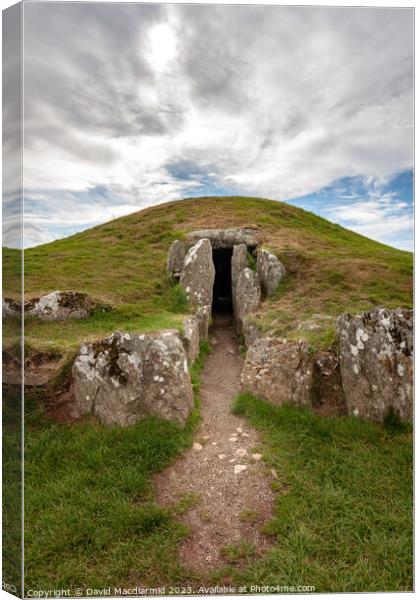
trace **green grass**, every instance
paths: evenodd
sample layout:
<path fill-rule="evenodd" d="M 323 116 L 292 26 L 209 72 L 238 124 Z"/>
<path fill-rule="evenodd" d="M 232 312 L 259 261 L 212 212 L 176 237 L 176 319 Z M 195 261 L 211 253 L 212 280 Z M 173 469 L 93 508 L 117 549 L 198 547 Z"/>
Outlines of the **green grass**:
<path fill-rule="evenodd" d="M 238 585 L 251 585 L 259 582 L 269 585 L 315 585 L 317 592 L 405 591 L 413 589 L 412 522 L 412 435 L 393 426 L 387 429 L 352 418 L 322 418 L 308 411 L 287 406 L 275 407 L 243 394 L 236 399 L 235 412 L 244 416 L 263 433 L 266 458 L 279 475 L 275 516 L 265 529 L 272 536 L 273 546 L 264 557 L 252 562 L 242 572 L 232 571 L 231 576 Z"/>
<path fill-rule="evenodd" d="M 189 576 L 178 562 L 177 544 L 189 533 L 178 517 L 187 500 L 172 512 L 155 505 L 151 478 L 153 474 L 163 469 L 192 443 L 193 434 L 199 421 L 199 395 L 200 373 L 209 349 L 204 343 L 198 358 L 191 368 L 196 408 L 183 429 L 163 420 L 151 418 L 127 428 L 103 426 L 91 423 L 70 426 L 48 423 L 39 410 L 40 392 L 29 398 L 25 452 L 25 587 L 31 589 L 105 587 L 109 585 L 129 586 L 147 582 L 149 586 L 173 585 Z"/>
<path fill-rule="evenodd" d="M 381 305 L 391 308 L 412 306 L 412 254 L 389 247 L 354 233 L 306 211 L 281 202 L 247 197 L 214 197 L 188 199 L 154 207 L 126 216 L 66 238 L 25 250 L 25 289 L 27 298 L 36 297 L 56 289 L 86 292 L 101 301 L 112 305 L 116 308 L 106 315 L 95 314 L 89 320 L 57 325 L 28 320 L 26 329 L 27 341 L 32 348 L 45 350 L 50 346 L 64 353 L 74 349 L 84 339 L 107 336 L 116 330 L 144 331 L 155 328 L 179 326 L 180 315 L 186 311 L 186 303 L 178 286 L 173 286 L 166 277 L 166 256 L 171 243 L 193 229 L 208 227 L 232 227 L 255 226 L 259 228 L 262 245 L 276 253 L 286 266 L 288 276 L 274 297 L 264 302 L 254 318 L 264 331 L 279 335 L 290 336 L 300 322 L 318 312 L 336 317 L 341 312 L 359 312 Z M 18 252 L 6 248 L 3 252 L 5 295 L 17 297 L 19 293 L 19 278 L 15 276 L 18 265 Z M 6 325 L 6 344 L 15 342 Z"/>

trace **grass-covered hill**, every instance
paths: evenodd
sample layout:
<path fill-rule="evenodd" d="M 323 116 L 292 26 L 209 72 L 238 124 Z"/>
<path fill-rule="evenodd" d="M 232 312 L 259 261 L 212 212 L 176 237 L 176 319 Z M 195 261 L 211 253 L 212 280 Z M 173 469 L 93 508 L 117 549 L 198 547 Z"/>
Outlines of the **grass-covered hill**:
<path fill-rule="evenodd" d="M 221 570 L 203 574 L 187 570 L 180 560 L 179 545 L 190 534 L 182 519 L 192 499 L 187 496 L 168 509 L 155 504 L 153 475 L 166 467 L 192 444 L 200 416 L 200 371 L 205 360 L 205 347 L 191 370 L 196 406 L 184 430 L 159 419 L 148 419 L 126 428 L 108 427 L 89 421 L 70 424 L 56 423 L 45 409 L 50 394 L 43 386 L 26 390 L 25 404 L 25 589 L 82 589 L 112 586 L 135 587 L 181 586 L 242 585 L 313 585 L 317 592 L 412 590 L 412 437 L 410 431 L 388 429 L 350 417 L 324 417 L 290 406 L 275 407 L 246 395 L 236 399 L 234 410 L 261 432 L 263 461 L 281 475 L 274 487 L 276 503 L 272 519 L 263 528 L 270 538 L 270 551 L 259 557 L 250 545 L 226 548 L 226 563 Z M 176 202 L 152 208 L 25 252 L 26 294 L 28 299 L 56 289 L 84 291 L 116 307 L 109 313 L 97 313 L 88 320 L 46 324 L 30 320 L 26 323 L 26 341 L 32 349 L 58 349 L 69 356 L 83 339 L 105 336 L 117 328 L 136 331 L 179 325 L 186 306 L 181 291 L 166 279 L 166 255 L 171 242 L 189 230 L 206 227 L 258 226 L 264 245 L 278 254 L 289 273 L 277 296 L 264 302 L 257 318 L 264 327 L 291 336 L 299 322 L 320 313 L 333 316 L 345 310 L 357 312 L 379 304 L 391 307 L 411 305 L 412 255 L 378 244 L 308 213 L 279 202 L 249 198 L 204 198 Z M 5 395 L 3 421 L 12 425 L 5 429 L 3 457 L 9 485 L 20 469 L 16 431 L 20 431 L 19 392 L 12 389 Z M 10 532 L 8 544 L 18 556 L 20 545 L 20 522 L 12 518 L 21 502 L 19 485 L 10 486 L 5 513 Z M 5 280 L 10 282 L 18 263 L 17 251 L 4 250 Z M 5 570 L 20 578 L 19 566 L 9 559 Z M 13 344 L 13 323 L 5 321 L 5 330 Z M 18 287 L 6 286 L 5 295 L 18 297 Z M 331 343 L 328 332 L 315 343 Z"/>
<path fill-rule="evenodd" d="M 109 314 L 98 313 L 86 321 L 59 323 L 40 323 L 29 320 L 26 326 L 26 344 L 35 349 L 74 350 L 82 340 L 106 336 L 116 329 L 141 330 L 178 326 L 186 309 L 180 290 L 169 282 L 166 275 L 166 258 L 171 242 L 193 229 L 255 226 L 259 228 L 263 245 L 276 253 L 288 269 L 288 276 L 275 298 L 265 302 L 256 318 L 265 330 L 270 329 L 281 335 L 292 335 L 298 323 L 317 314 L 336 315 L 344 311 L 357 312 L 379 305 L 390 307 L 412 306 L 412 254 L 389 247 L 366 238 L 301 209 L 280 202 L 254 198 L 236 197 L 211 197 L 172 202 L 138 212 L 57 241 L 25 250 L 25 294 L 27 299 L 56 290 L 76 290 L 88 293 L 115 306 Z M 16 266 L 16 252 L 5 249 L 4 257 L 5 278 Z M 325 344 L 331 337 L 331 331 L 326 331 L 324 339 L 313 340 Z M 7 295 L 18 295 L 17 289 L 7 289 Z"/>

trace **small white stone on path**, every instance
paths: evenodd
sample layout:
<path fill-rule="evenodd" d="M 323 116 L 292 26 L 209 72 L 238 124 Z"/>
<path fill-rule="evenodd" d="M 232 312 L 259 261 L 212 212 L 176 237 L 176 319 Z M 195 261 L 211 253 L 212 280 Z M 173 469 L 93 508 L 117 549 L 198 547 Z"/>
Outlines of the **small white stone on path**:
<path fill-rule="evenodd" d="M 193 450 L 199 451 L 202 450 L 203 447 L 202 444 L 198 443 L 199 442 L 194 442 L 193 445 Z"/>
<path fill-rule="evenodd" d="M 243 429 L 240 427 L 238 427 L 237 430 L 238 433 L 243 433 Z"/>
<path fill-rule="evenodd" d="M 243 437 L 249 438 L 250 436 L 250 435 L 244 432 L 241 434 Z"/>
<path fill-rule="evenodd" d="M 212 442 L 212 446 L 213 444 L 214 446 L 217 445 L 217 442 Z"/>
<path fill-rule="evenodd" d="M 243 448 L 239 448 L 234 452 L 235 456 L 240 457 L 245 457 L 247 454 L 247 450 Z"/>
<path fill-rule="evenodd" d="M 245 465 L 235 465 L 234 468 L 234 474 L 236 475 L 246 470 L 247 468 L 247 466 Z"/>
<path fill-rule="evenodd" d="M 278 475 L 276 471 L 277 470 L 271 469 L 271 473 L 274 478 L 277 479 L 278 479 Z"/>
<path fill-rule="evenodd" d="M 259 461 L 261 460 L 262 456 L 261 454 L 257 453 L 253 453 L 252 456 L 253 459 L 258 462 Z"/>
<path fill-rule="evenodd" d="M 210 436 L 208 435 L 203 435 L 205 436 L 201 436 L 203 440 L 207 440 L 206 441 L 210 439 Z"/>
<path fill-rule="evenodd" d="M 227 457 L 226 456 L 225 454 L 220 454 L 219 453 L 218 458 L 222 460 Z"/>
<path fill-rule="evenodd" d="M 233 442 L 237 442 L 238 441 L 236 437 L 231 437 L 230 436 L 229 441 Z"/>
<path fill-rule="evenodd" d="M 229 462 L 231 463 L 236 461 L 236 459 L 234 458 L 232 459 L 230 459 Z"/>

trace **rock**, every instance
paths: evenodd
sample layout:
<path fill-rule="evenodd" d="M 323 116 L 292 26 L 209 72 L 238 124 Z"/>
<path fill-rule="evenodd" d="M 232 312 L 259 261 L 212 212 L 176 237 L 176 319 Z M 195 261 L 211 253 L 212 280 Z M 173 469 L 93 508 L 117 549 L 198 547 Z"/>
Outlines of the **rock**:
<path fill-rule="evenodd" d="M 232 291 L 232 296 L 233 316 L 236 321 L 236 288 L 240 273 L 248 266 L 248 258 L 247 246 L 244 244 L 234 245 L 233 249 L 231 261 L 231 269 Z"/>
<path fill-rule="evenodd" d="M 212 306 L 213 287 L 215 276 L 215 269 L 212 257 L 212 248 L 209 239 L 202 239 L 189 249 L 185 258 L 180 279 L 180 283 L 186 294 L 189 302 L 193 307 Z"/>
<path fill-rule="evenodd" d="M 237 439 L 237 437 L 233 436 L 229 438 L 229 441 L 231 442 L 235 442 L 239 441 Z"/>
<path fill-rule="evenodd" d="M 247 455 L 247 450 L 243 448 L 239 448 L 235 450 L 234 455 L 237 457 L 243 458 L 244 457 Z"/>
<path fill-rule="evenodd" d="M 252 457 L 256 462 L 258 462 L 262 459 L 262 455 L 259 453 L 254 453 L 253 452 Z"/>
<path fill-rule="evenodd" d="M 257 273 L 248 268 L 246 268 L 240 273 L 236 287 L 236 296 L 235 300 L 236 312 L 236 323 L 238 332 L 243 334 L 243 326 L 245 318 L 248 314 L 255 312 L 258 308 L 260 304 L 261 293 Z"/>
<path fill-rule="evenodd" d="M 211 310 L 211 305 L 207 305 L 198 307 L 196 312 L 196 316 L 198 323 L 199 334 L 200 340 L 206 340 L 208 337 L 208 332 L 210 320 Z"/>
<path fill-rule="evenodd" d="M 91 314 L 94 308 L 98 308 L 98 304 L 85 293 L 73 291 L 64 292 L 62 291 L 54 291 L 40 298 L 31 300 L 25 303 L 25 314 L 36 317 L 42 320 L 55 321 L 59 321 L 71 319 L 79 319 L 88 318 Z"/>
<path fill-rule="evenodd" d="M 242 392 L 251 394 L 274 404 L 280 405 L 284 403 L 291 403 L 302 406 L 311 406 L 311 391 L 313 372 L 313 364 L 307 342 L 303 340 L 299 342 L 288 341 L 277 338 L 264 337 L 257 340 L 248 349 L 243 369 L 241 375 L 241 388 Z"/>
<path fill-rule="evenodd" d="M 251 249 L 256 247 L 259 241 L 256 228 L 230 228 L 228 229 L 208 229 L 189 232 L 186 236 L 187 240 L 191 240 L 194 243 L 204 238 L 209 240 L 214 249 L 225 248 L 231 248 L 237 245 L 244 244 Z"/>
<path fill-rule="evenodd" d="M 234 468 L 234 474 L 237 475 L 243 472 L 247 469 L 247 466 L 245 465 L 235 465 Z"/>
<path fill-rule="evenodd" d="M 184 425 L 193 407 L 193 393 L 188 368 L 187 358 L 179 332 L 170 330 L 157 333 L 141 335 L 115 332 L 107 339 L 97 342 L 82 344 L 72 369 L 75 399 L 83 414 L 90 413 L 98 417 L 101 422 L 110 425 L 131 425 L 148 416 L 157 416 Z"/>
<path fill-rule="evenodd" d="M 183 320 L 183 337 L 184 345 L 187 355 L 189 363 L 192 364 L 199 354 L 200 350 L 200 342 L 198 322 L 196 316 L 189 316 Z"/>
<path fill-rule="evenodd" d="M 263 249 L 259 249 L 257 255 L 257 271 L 261 286 L 262 291 L 265 296 L 272 296 L 276 291 L 280 283 L 285 276 L 286 272 L 285 268 L 275 255 L 268 251 Z"/>
<path fill-rule="evenodd" d="M 251 314 L 244 317 L 242 324 L 242 333 L 244 340 L 245 345 L 247 348 L 253 344 L 256 340 L 262 336 L 261 330 L 256 323 L 252 322 L 253 315 Z"/>
<path fill-rule="evenodd" d="M 381 422 L 392 408 L 404 421 L 412 421 L 413 405 L 413 311 L 405 309 L 390 310 L 376 307 L 373 311 L 354 316 L 342 314 L 337 321 L 337 334 L 339 345 L 339 363 L 346 406 L 349 413 L 364 419 Z"/>
<path fill-rule="evenodd" d="M 241 427 L 237 427 L 237 429 L 236 429 L 238 433 L 243 433 L 243 429 Z"/>
<path fill-rule="evenodd" d="M 225 454 L 219 454 L 218 457 L 221 461 L 222 460 L 227 457 L 226 456 Z"/>
<path fill-rule="evenodd" d="M 175 240 L 171 245 L 168 253 L 167 264 L 167 273 L 170 278 L 179 279 L 181 275 L 184 261 L 186 255 L 188 250 L 189 246 L 186 241 L 182 240 Z"/>
<path fill-rule="evenodd" d="M 201 451 L 203 447 L 202 444 L 198 443 L 199 442 L 194 442 L 192 448 L 193 446 L 193 450 L 197 451 Z"/>
<path fill-rule="evenodd" d="M 2 314 L 3 318 L 12 318 L 19 317 L 21 314 L 22 307 L 20 303 L 10 298 L 2 298 Z"/>

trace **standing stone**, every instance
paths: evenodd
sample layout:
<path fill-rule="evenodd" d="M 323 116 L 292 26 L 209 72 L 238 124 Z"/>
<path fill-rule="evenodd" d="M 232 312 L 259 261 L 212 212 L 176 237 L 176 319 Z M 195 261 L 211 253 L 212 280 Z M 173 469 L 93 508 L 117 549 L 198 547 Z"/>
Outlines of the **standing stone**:
<path fill-rule="evenodd" d="M 209 239 L 201 239 L 192 247 L 188 251 L 185 257 L 181 274 L 180 283 L 186 294 L 188 300 L 191 305 L 196 307 L 212 305 L 213 287 L 215 276 L 215 269 L 212 256 L 212 247 Z"/>
<path fill-rule="evenodd" d="M 196 359 L 200 351 L 200 340 L 198 322 L 196 316 L 189 316 L 183 320 L 183 338 L 188 360 L 190 364 Z"/>
<path fill-rule="evenodd" d="M 247 246 L 243 244 L 233 246 L 233 249 L 231 263 L 232 296 L 233 314 L 235 321 L 236 319 L 236 288 L 240 273 L 248 266 L 247 257 Z"/>
<path fill-rule="evenodd" d="M 253 394 L 257 397 L 277 405 L 289 403 L 307 407 L 311 407 L 311 392 L 313 372 L 313 362 L 309 352 L 309 347 L 306 341 L 295 342 L 276 338 L 265 337 L 256 340 L 248 349 L 243 370 L 241 376 L 241 392 Z"/>
<path fill-rule="evenodd" d="M 208 340 L 208 332 L 210 321 L 211 309 L 211 305 L 205 305 L 198 308 L 196 312 L 196 316 L 198 323 L 198 325 L 200 340 Z"/>
<path fill-rule="evenodd" d="M 182 271 L 184 260 L 188 250 L 188 244 L 183 240 L 175 240 L 171 245 L 168 255 L 167 262 L 167 273 L 170 278 L 179 279 Z"/>
<path fill-rule="evenodd" d="M 244 268 L 241 272 L 238 279 L 235 292 L 235 297 L 234 301 L 236 310 L 236 325 L 239 333 L 243 333 L 244 320 L 247 315 L 252 313 L 257 310 L 260 304 L 261 293 L 257 273 L 248 268 Z"/>
<path fill-rule="evenodd" d="M 242 324 L 242 333 L 244 340 L 245 345 L 247 348 L 253 344 L 256 340 L 256 339 L 260 338 L 262 334 L 261 330 L 257 324 L 252 321 L 252 314 L 244 317 Z"/>
<path fill-rule="evenodd" d="M 131 425 L 148 416 L 157 416 L 184 425 L 193 407 L 193 393 L 188 368 L 187 358 L 179 332 L 173 330 L 141 335 L 115 332 L 108 338 L 98 342 L 82 344 L 72 369 L 75 399 L 78 406 L 84 414 L 89 413 L 96 416 L 103 424 L 126 426 Z"/>
<path fill-rule="evenodd" d="M 411 421 L 413 410 L 413 311 L 405 309 L 390 310 L 376 307 L 374 310 L 355 316 L 344 314 L 340 316 L 337 322 L 337 334 L 339 345 L 339 361 L 346 406 L 349 413 L 368 420 L 381 422 L 392 408 L 405 421 Z"/>
<path fill-rule="evenodd" d="M 266 250 L 262 249 L 258 251 L 257 258 L 257 272 L 260 280 L 262 291 L 265 296 L 272 296 L 276 291 L 280 283 L 285 276 L 286 272 L 285 268 L 275 255 Z"/>

